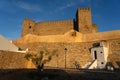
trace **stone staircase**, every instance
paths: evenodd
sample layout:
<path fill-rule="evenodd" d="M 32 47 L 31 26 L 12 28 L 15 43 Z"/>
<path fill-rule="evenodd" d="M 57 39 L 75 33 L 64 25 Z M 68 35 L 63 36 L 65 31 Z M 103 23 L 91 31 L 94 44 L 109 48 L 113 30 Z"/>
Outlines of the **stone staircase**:
<path fill-rule="evenodd" d="M 96 59 L 92 61 L 92 62 L 88 68 L 89 69 L 96 69 L 97 67 L 97 60 Z"/>
<path fill-rule="evenodd" d="M 93 60 L 90 64 L 90 62 L 87 64 L 86 64 L 84 68 L 87 69 L 96 69 L 97 67 L 97 60 Z"/>

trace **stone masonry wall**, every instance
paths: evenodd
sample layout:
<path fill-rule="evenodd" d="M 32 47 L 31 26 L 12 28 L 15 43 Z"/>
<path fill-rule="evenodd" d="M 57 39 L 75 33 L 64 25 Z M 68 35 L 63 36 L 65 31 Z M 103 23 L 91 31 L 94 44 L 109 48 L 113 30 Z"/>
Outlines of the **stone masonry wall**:
<path fill-rule="evenodd" d="M 52 59 L 48 64 L 47 62 L 46 66 L 57 67 L 61 67 L 59 68 L 63 67 L 64 69 L 65 65 L 65 50 L 63 49 L 67 48 L 66 55 L 66 67 L 69 68 L 76 68 L 75 63 L 81 67 L 84 67 L 87 63 L 92 61 L 92 57 L 91 56 L 90 51 L 89 51 L 92 46 L 93 43 L 96 43 L 94 42 L 87 42 L 83 43 L 79 42 L 73 42 L 69 43 L 61 42 L 42 42 L 28 43 L 25 44 L 24 42 L 23 44 L 16 41 L 16 42 L 14 41 L 15 44 L 19 47 L 25 50 L 26 49 L 28 48 L 30 52 L 35 53 L 35 52 L 39 53 L 40 50 L 42 50 L 46 49 L 51 52 L 52 50 L 57 49 L 57 51 L 56 55 L 52 57 Z M 1 64 L 0 68 L 31 68 L 29 67 L 34 68 L 34 66 L 29 62 L 25 62 L 27 61 L 23 58 L 24 56 L 24 54 L 23 53 L 9 52 L 4 51 L 0 51 L 0 66 Z M 111 62 L 114 66 L 115 68 L 119 68 L 118 63 L 120 63 L 120 39 L 114 39 L 112 40 L 107 40 L 108 45 L 109 49 L 108 56 L 108 62 Z"/>
<path fill-rule="evenodd" d="M 75 30 L 70 30 L 70 31 L 66 33 L 63 35 L 54 35 L 44 36 L 40 36 L 29 34 L 21 38 L 19 38 L 13 41 L 14 42 L 20 43 L 22 44 L 26 43 L 24 44 L 28 43 L 41 42 L 82 42 L 83 40 L 82 41 L 83 35 L 78 32 L 74 31 Z"/>
<path fill-rule="evenodd" d="M 112 40 L 108 40 L 109 45 L 109 49 L 108 62 L 112 62 L 115 68 L 120 68 L 120 39 L 114 39 Z"/>
<path fill-rule="evenodd" d="M 41 36 L 46 35 L 60 35 L 64 34 L 70 30 L 73 29 L 74 25 L 72 20 L 68 20 L 64 21 L 54 21 L 44 22 L 40 22 L 35 25 L 35 27 L 34 31 L 35 29 L 34 34 L 37 35 Z"/>
<path fill-rule="evenodd" d="M 92 24 L 91 13 L 91 9 L 89 8 L 78 8 L 77 17 L 76 17 L 78 22 L 76 23 L 78 23 L 79 31 L 82 33 L 91 33 L 92 31 Z"/>
<path fill-rule="evenodd" d="M 22 30 L 21 37 L 22 37 L 28 34 L 29 32 L 29 34 L 33 34 L 35 23 L 36 25 L 35 21 L 27 19 L 24 19 L 22 26 Z"/>
<path fill-rule="evenodd" d="M 22 30 L 22 36 L 21 34 L 22 37 L 28 34 L 32 34 L 41 36 L 46 35 L 61 35 L 65 33 L 74 28 L 74 25 L 73 20 L 69 20 L 57 21 L 50 21 L 42 22 L 34 23 L 36 22 L 28 19 L 25 19 L 23 23 Z"/>
<path fill-rule="evenodd" d="M 23 68 L 27 68 L 27 62 L 25 58 L 24 59 L 24 55 L 26 54 L 17 52 L 5 51 L 0 51 L 0 69 L 14 69 Z"/>
<path fill-rule="evenodd" d="M 52 59 L 46 66 L 59 67 L 63 67 L 64 69 L 65 65 L 65 50 L 63 49 L 67 48 L 66 55 L 66 67 L 69 68 L 75 68 L 75 64 L 73 63 L 78 62 L 76 63 L 82 67 L 85 66 L 86 63 L 91 62 L 91 56 L 89 50 L 90 46 L 91 48 L 91 43 L 78 43 L 80 42 L 76 43 L 78 42 L 74 43 L 75 42 L 71 43 L 62 43 L 64 42 L 58 43 L 52 43 L 48 42 L 50 43 L 40 42 L 42 43 L 38 42 L 40 43 L 35 43 L 21 44 L 17 43 L 16 45 L 17 45 L 22 48 L 24 49 L 28 48 L 30 50 L 28 51 L 35 52 L 39 52 L 41 50 L 47 49 L 49 51 L 53 51 L 51 50 L 57 49 L 57 53 L 55 57 L 54 55 Z M 58 53 L 58 57 L 57 55 Z"/>
<path fill-rule="evenodd" d="M 21 48 L 25 49 L 24 50 L 28 48 L 31 51 L 36 52 L 37 50 L 37 52 L 42 49 L 46 49 L 45 48 L 50 50 L 54 49 L 58 49 L 59 55 L 59 57 L 55 56 L 57 57 L 54 56 L 51 62 L 46 65 L 51 66 L 56 67 L 54 66 L 60 67 L 64 67 L 65 65 L 65 61 L 64 56 L 65 58 L 65 53 L 64 48 L 67 48 L 67 52 L 66 59 L 67 57 L 66 61 L 67 67 L 73 68 L 74 66 L 74 62 L 75 62 L 79 63 L 82 68 L 86 63 L 87 63 L 91 61 L 91 57 L 89 49 L 91 48 L 93 43 L 98 42 L 102 41 L 100 40 L 105 40 L 108 44 L 107 46 L 109 50 L 108 55 L 108 62 L 112 62 L 115 67 L 117 67 L 117 66 L 116 62 L 120 62 L 119 56 L 120 54 L 120 43 L 119 45 L 120 41 L 119 34 L 115 34 L 120 32 L 119 31 L 120 30 L 116 31 L 104 32 L 99 33 L 89 34 L 83 35 L 83 42 L 81 41 L 79 41 L 81 38 L 79 39 L 79 37 L 80 36 L 76 36 L 79 40 L 77 41 L 79 42 L 75 42 L 75 40 L 70 41 L 72 42 L 63 41 L 62 42 L 61 39 L 58 39 L 59 40 L 61 40 L 58 43 L 57 39 L 53 41 L 55 42 L 47 42 L 43 40 L 45 39 L 41 40 L 38 39 L 36 38 L 32 38 L 32 34 L 31 36 L 26 37 L 13 41 L 14 43 L 15 44 Z M 67 37 L 63 37 L 66 39 L 67 41 Z M 47 40 L 47 38 L 49 39 L 50 37 L 47 37 L 46 40 Z M 28 37 L 31 37 L 30 40 Z M 32 42 L 28 41 L 31 40 L 32 40 Z M 42 39 L 42 35 L 41 38 L 39 39 Z M 38 40 L 36 42 L 36 39 Z M 74 39 L 76 39 L 75 37 Z"/>
<path fill-rule="evenodd" d="M 83 42 L 92 42 L 97 41 L 106 40 L 119 39 L 120 37 L 120 30 L 114 30 L 116 31 L 112 31 L 102 32 L 95 33 L 85 34 L 83 37 Z"/>

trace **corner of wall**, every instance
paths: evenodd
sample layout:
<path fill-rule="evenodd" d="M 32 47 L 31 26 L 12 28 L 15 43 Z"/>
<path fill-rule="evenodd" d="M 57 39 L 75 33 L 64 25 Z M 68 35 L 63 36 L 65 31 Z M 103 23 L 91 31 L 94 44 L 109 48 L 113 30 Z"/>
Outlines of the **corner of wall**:
<path fill-rule="evenodd" d="M 25 18 L 22 25 L 22 30 L 21 37 L 26 36 L 24 35 L 31 33 L 29 34 L 33 34 L 35 23 L 35 22 L 36 21 L 32 20 Z"/>

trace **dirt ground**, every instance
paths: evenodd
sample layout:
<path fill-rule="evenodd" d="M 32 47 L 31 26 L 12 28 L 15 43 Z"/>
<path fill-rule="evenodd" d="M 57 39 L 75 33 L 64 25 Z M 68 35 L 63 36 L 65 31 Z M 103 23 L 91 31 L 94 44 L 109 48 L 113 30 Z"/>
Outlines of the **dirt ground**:
<path fill-rule="evenodd" d="M 39 72 L 35 69 L 15 69 L 13 70 L 9 69 L 7 70 L 0 70 L 0 80 L 120 80 L 120 70 L 111 71 L 101 70 L 83 70 L 67 69 L 46 69 L 42 72 Z"/>

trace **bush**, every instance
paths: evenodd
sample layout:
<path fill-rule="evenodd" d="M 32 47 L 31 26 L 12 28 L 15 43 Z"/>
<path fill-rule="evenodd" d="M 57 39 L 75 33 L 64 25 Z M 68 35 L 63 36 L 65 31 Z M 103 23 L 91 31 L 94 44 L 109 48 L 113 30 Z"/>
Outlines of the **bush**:
<path fill-rule="evenodd" d="M 56 54 L 57 50 L 52 50 L 54 51 L 50 52 L 49 51 L 45 49 L 43 52 L 43 50 L 39 50 L 41 51 L 37 54 L 35 54 L 27 53 L 24 58 L 27 58 L 25 59 L 30 60 L 31 59 L 33 63 L 34 65 L 35 63 L 36 68 L 41 71 L 42 71 L 44 67 L 44 63 L 45 64 L 50 61 L 52 60 L 52 56 L 54 56 Z M 46 59 L 46 57 L 47 57 L 47 58 Z"/>

